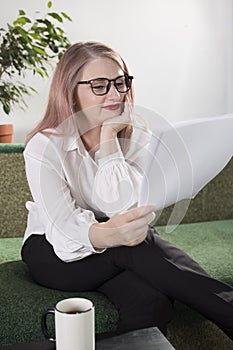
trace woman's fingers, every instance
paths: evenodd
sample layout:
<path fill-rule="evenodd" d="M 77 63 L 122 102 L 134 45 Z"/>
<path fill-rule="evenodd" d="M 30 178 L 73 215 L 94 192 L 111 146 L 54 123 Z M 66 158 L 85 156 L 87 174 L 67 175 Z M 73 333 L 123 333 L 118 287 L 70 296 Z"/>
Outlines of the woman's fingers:
<path fill-rule="evenodd" d="M 119 219 L 121 223 L 125 222 L 125 223 L 133 221 L 143 217 L 147 215 L 153 213 L 154 215 L 154 210 L 155 210 L 154 206 L 149 205 L 147 206 L 143 206 L 135 208 L 129 210 L 116 215 L 117 219 Z"/>
<path fill-rule="evenodd" d="M 105 120 L 102 126 L 105 127 L 110 127 L 118 133 L 119 132 L 123 129 L 130 125 L 131 125 L 131 119 L 128 113 L 123 112 L 122 114 L 112 118 Z"/>
<path fill-rule="evenodd" d="M 144 242 L 147 236 L 147 230 L 144 232 L 136 239 L 127 243 L 127 244 L 124 245 L 128 246 L 135 246 L 143 242 L 143 240 Z"/>
<path fill-rule="evenodd" d="M 154 207 L 152 206 L 142 206 L 144 207 L 135 208 L 115 215 L 110 219 L 107 222 L 95 224 L 92 225 L 89 231 L 89 237 L 94 247 L 99 248 L 108 248 L 120 245 L 133 246 L 138 244 L 142 242 L 146 237 L 149 223 L 154 220 L 155 215 L 153 211 Z"/>
<path fill-rule="evenodd" d="M 135 245 L 135 241 L 139 241 L 141 243 L 145 238 L 147 234 L 148 226 L 148 224 L 152 222 L 154 220 L 155 216 L 154 212 L 147 212 L 148 208 L 147 209 L 143 208 L 143 210 L 140 210 L 137 214 L 134 212 L 131 213 L 130 218 L 131 221 L 126 222 L 119 227 L 118 230 L 120 236 L 122 240 L 122 244 L 125 245 Z M 136 214 L 136 219 L 132 220 L 132 219 Z M 129 219 L 129 217 L 127 214 L 127 219 Z M 145 215 L 145 211 L 146 209 L 146 213 Z"/>

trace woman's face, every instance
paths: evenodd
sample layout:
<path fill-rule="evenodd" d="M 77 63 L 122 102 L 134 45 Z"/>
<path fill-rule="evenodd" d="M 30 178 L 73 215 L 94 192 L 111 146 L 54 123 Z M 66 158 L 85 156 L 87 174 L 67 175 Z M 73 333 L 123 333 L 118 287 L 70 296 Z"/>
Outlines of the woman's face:
<path fill-rule="evenodd" d="M 102 96 L 98 96 L 94 94 L 91 88 L 91 84 L 78 84 L 77 95 L 78 103 L 82 111 L 85 116 L 86 121 L 90 127 L 94 127 L 99 126 L 107 119 L 117 116 L 121 114 L 123 109 L 123 102 L 125 98 L 126 93 L 119 93 L 116 89 L 113 83 L 111 83 L 111 87 L 108 93 Z M 119 67 L 119 65 L 112 60 L 107 58 L 99 58 L 85 65 L 81 75 L 79 81 L 88 81 L 94 79 L 100 78 L 104 78 L 113 79 L 120 76 L 124 74 L 123 70 Z"/>

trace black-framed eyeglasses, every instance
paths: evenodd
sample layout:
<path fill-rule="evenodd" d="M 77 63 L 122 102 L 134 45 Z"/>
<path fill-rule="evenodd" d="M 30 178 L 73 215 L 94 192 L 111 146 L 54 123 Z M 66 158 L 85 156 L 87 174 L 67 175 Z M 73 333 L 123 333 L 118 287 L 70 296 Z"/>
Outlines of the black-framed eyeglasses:
<path fill-rule="evenodd" d="M 102 96 L 108 93 L 111 87 L 111 82 L 113 82 L 114 86 L 119 93 L 125 93 L 127 92 L 131 89 L 133 77 L 126 74 L 117 77 L 114 79 L 102 78 L 98 78 L 86 81 L 81 81 L 76 84 L 90 84 L 93 93 L 98 96 Z"/>

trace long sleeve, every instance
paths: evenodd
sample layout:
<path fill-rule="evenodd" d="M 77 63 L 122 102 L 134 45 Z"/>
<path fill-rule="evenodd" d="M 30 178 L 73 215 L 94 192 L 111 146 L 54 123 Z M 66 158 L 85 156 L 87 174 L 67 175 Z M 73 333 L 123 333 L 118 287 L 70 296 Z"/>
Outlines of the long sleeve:
<path fill-rule="evenodd" d="M 31 233 L 45 233 L 47 239 L 53 246 L 54 250 L 58 257 L 67 262 L 80 259 L 97 252 L 92 246 L 88 236 L 88 232 L 91 225 L 97 221 L 92 211 L 83 209 L 77 206 L 76 202 L 72 196 L 65 175 L 63 164 L 63 159 L 64 155 L 45 135 L 39 134 L 27 145 L 24 154 L 27 178 L 34 202 L 26 203 L 29 210 L 28 225 L 26 233 L 26 237 Z"/>
<path fill-rule="evenodd" d="M 118 151 L 99 160 L 97 155 L 98 170 L 96 173 L 94 184 L 92 190 L 92 201 L 97 204 L 100 210 L 106 213 L 107 216 L 110 217 L 117 213 L 128 209 L 135 206 L 137 204 L 143 176 L 145 167 L 145 162 L 148 152 L 147 147 L 149 143 L 150 134 L 141 133 L 138 135 L 138 130 L 136 130 L 136 135 L 134 134 L 128 150 L 124 156 L 123 152 L 118 144 Z"/>

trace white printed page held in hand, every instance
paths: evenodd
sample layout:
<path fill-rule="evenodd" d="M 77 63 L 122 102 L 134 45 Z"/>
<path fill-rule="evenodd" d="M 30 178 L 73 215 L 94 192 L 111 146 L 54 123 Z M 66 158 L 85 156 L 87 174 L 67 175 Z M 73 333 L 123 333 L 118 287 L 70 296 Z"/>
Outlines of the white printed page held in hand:
<path fill-rule="evenodd" d="M 196 194 L 224 168 L 233 156 L 233 114 L 209 118 L 181 121 L 161 129 L 153 130 L 148 155 L 148 161 L 142 184 L 139 205 L 150 204 L 155 206 L 156 210 L 160 210 L 176 203 L 181 200 L 194 198 Z"/>

